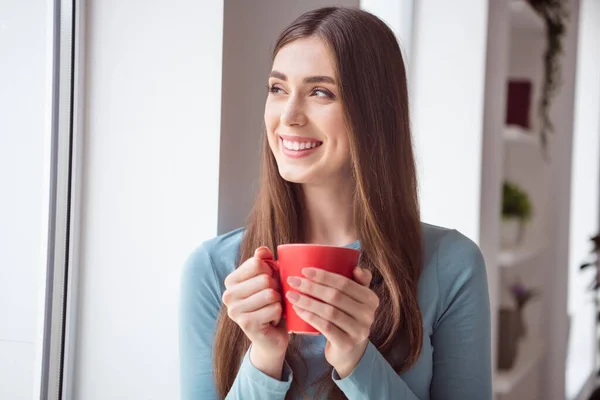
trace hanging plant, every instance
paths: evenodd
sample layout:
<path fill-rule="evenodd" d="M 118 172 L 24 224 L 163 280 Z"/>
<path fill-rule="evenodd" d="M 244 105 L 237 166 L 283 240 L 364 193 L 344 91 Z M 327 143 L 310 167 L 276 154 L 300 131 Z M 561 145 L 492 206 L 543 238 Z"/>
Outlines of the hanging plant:
<path fill-rule="evenodd" d="M 580 266 L 580 270 L 583 270 L 589 267 L 595 267 L 596 271 L 593 281 L 589 286 L 589 290 L 590 289 L 597 292 L 600 290 L 600 233 L 589 239 L 593 245 L 591 252 L 593 259 L 587 261 Z M 600 323 L 600 313 L 598 322 Z"/>
<path fill-rule="evenodd" d="M 538 107 L 538 111 L 541 121 L 540 136 L 542 147 L 547 156 L 547 151 L 548 135 L 554 131 L 554 126 L 550 118 L 550 106 L 552 98 L 555 94 L 561 83 L 561 71 L 560 58 L 563 52 L 563 40 L 566 30 L 566 21 L 568 17 L 568 13 L 565 0 L 529 0 L 532 7 L 542 18 L 545 22 L 546 30 L 547 47 L 544 56 L 544 77 L 541 96 Z"/>

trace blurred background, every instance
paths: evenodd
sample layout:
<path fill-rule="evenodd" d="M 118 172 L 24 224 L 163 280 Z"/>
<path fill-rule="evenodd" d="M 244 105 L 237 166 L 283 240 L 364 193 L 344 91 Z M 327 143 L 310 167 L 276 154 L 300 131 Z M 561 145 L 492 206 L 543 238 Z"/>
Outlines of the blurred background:
<path fill-rule="evenodd" d="M 393 29 L 402 47 L 408 69 L 413 132 L 418 161 L 423 221 L 460 230 L 481 246 L 486 259 L 493 317 L 494 391 L 495 399 L 587 399 L 597 384 L 598 353 L 596 283 L 599 221 L 600 75 L 600 0 L 302 0 L 127 0 L 0 0 L 0 399 L 174 399 L 179 397 L 177 310 L 180 273 L 185 259 L 200 242 L 243 225 L 252 202 L 257 179 L 265 90 L 273 46 L 279 31 L 304 11 L 332 4 L 359 7 L 377 14 Z"/>

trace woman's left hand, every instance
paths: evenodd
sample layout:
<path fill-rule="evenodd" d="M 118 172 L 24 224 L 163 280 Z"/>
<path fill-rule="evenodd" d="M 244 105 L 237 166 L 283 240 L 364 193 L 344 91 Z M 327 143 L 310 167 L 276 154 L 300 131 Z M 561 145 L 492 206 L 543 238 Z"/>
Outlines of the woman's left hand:
<path fill-rule="evenodd" d="M 362 357 L 369 341 L 370 330 L 379 304 L 379 298 L 369 287 L 372 277 L 371 271 L 355 268 L 353 274 L 355 281 L 337 274 L 314 268 L 305 268 L 301 271 L 306 278 L 292 277 L 288 278 L 288 282 L 297 292 L 292 291 L 288 292 L 287 297 L 300 317 L 322 333 L 326 338 L 325 357 L 342 379 L 351 374 Z"/>

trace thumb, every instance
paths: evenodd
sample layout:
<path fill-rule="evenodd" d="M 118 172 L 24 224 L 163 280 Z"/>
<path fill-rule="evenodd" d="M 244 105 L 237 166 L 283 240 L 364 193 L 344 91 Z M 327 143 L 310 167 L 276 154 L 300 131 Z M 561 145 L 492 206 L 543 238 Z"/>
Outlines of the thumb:
<path fill-rule="evenodd" d="M 254 257 L 256 257 L 263 260 L 268 259 L 272 259 L 274 258 L 273 254 L 269 248 L 265 246 L 261 246 L 255 250 Z"/>
<path fill-rule="evenodd" d="M 286 320 L 281 313 L 278 317 L 278 318 L 271 322 L 271 325 L 282 330 L 282 331 L 287 332 L 287 324 Z"/>
<path fill-rule="evenodd" d="M 363 286 L 369 287 L 372 278 L 372 274 L 369 270 L 356 267 L 353 271 L 353 276 L 356 281 Z"/>
<path fill-rule="evenodd" d="M 265 263 L 270 267 L 271 271 L 271 277 L 278 277 L 279 273 L 277 265 L 274 260 L 274 256 L 270 249 L 265 246 L 261 246 L 255 250 L 254 256 Z"/>

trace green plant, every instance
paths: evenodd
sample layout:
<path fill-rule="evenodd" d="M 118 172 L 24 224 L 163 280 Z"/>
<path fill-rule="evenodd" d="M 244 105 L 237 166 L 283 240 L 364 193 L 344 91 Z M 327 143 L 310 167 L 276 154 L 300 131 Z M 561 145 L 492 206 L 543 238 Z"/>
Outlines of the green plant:
<path fill-rule="evenodd" d="M 546 39 L 547 45 L 544 57 L 544 78 L 541 97 L 539 103 L 538 110 L 541 120 L 540 138 L 543 150 L 547 151 L 548 134 L 554 131 L 554 127 L 549 114 L 551 100 L 561 83 L 561 71 L 560 58 L 563 52 L 563 40 L 566 30 L 566 21 L 569 15 L 565 0 L 529 0 L 530 3 L 534 10 L 544 19 L 546 27 Z"/>
<path fill-rule="evenodd" d="M 532 206 L 528 194 L 518 185 L 512 182 L 506 181 L 503 184 L 502 215 L 503 219 L 516 218 L 523 222 L 528 221 L 532 215 Z"/>

